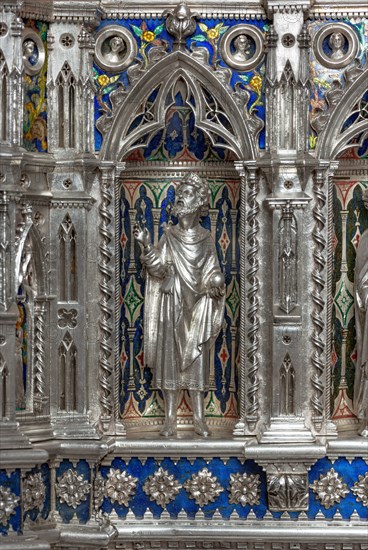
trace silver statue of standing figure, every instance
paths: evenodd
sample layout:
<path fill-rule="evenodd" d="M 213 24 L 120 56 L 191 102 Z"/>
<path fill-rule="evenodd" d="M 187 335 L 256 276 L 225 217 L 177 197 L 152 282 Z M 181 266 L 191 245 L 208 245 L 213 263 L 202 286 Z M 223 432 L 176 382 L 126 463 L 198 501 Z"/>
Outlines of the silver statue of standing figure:
<path fill-rule="evenodd" d="M 197 173 L 189 173 L 177 189 L 176 200 L 172 213 L 178 218 L 178 225 L 164 225 L 164 233 L 157 246 L 153 246 L 147 228 L 139 224 L 135 225 L 134 236 L 143 248 L 141 259 L 147 270 L 145 298 L 144 343 L 145 363 L 153 369 L 155 386 L 163 391 L 165 406 L 165 422 L 160 435 L 171 436 L 176 433 L 178 400 L 180 389 L 189 389 L 192 404 L 194 431 L 201 436 L 208 436 L 210 432 L 205 420 L 204 407 L 204 392 L 209 389 L 209 353 L 222 327 L 225 302 L 225 280 L 220 268 L 215 245 L 209 231 L 199 224 L 202 211 L 208 207 L 209 190 L 207 185 Z"/>
<path fill-rule="evenodd" d="M 361 432 L 362 436 L 368 437 L 368 228 L 360 239 L 357 251 L 355 269 L 355 316 L 357 347 L 357 357 L 354 387 L 354 409 L 358 419 L 363 421 L 363 428 Z M 363 193 L 363 199 L 365 207 L 368 211 L 368 188 Z"/>

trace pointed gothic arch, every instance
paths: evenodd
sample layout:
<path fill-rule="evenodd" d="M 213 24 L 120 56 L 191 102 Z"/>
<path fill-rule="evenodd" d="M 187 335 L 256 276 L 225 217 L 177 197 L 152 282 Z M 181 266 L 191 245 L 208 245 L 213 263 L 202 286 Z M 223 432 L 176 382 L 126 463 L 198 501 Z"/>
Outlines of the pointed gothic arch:
<path fill-rule="evenodd" d="M 352 147 L 356 147 L 363 143 L 364 139 L 368 139 L 368 121 L 367 114 L 359 113 L 361 108 L 359 104 L 362 99 L 368 92 L 368 68 L 360 74 L 360 75 L 351 85 L 347 87 L 339 103 L 339 107 L 334 110 L 327 124 L 321 133 L 317 144 L 316 153 L 318 158 L 329 159 L 335 158 L 346 149 Z M 346 124 L 352 115 L 354 118 L 353 122 L 346 127 Z M 357 143 L 352 143 L 353 138 L 357 138 Z"/>
<path fill-rule="evenodd" d="M 0 122 L 0 141 L 6 141 L 8 136 L 8 113 L 9 109 L 8 102 L 9 72 L 7 64 L 3 53 L 0 48 L 0 101 L 1 105 Z"/>
<path fill-rule="evenodd" d="M 19 242 L 16 257 L 16 293 L 18 292 L 19 282 L 22 269 L 22 259 L 24 255 L 27 241 L 32 251 L 33 264 L 35 271 L 35 276 L 37 283 L 37 291 L 40 296 L 46 294 L 46 279 L 45 256 L 45 252 L 39 231 L 34 225 L 32 221 L 27 220 Z"/>
<path fill-rule="evenodd" d="M 213 72 L 185 53 L 177 51 L 164 58 L 151 68 L 136 82 L 120 104 L 110 128 L 104 139 L 100 154 L 102 160 L 122 160 L 138 140 L 163 128 L 165 124 L 165 115 L 168 108 L 167 99 L 179 80 L 184 81 L 194 99 L 193 106 L 197 126 L 207 134 L 215 146 L 219 144 L 223 147 L 232 150 L 239 159 L 255 159 L 258 154 L 256 145 L 249 128 L 247 127 L 245 114 L 234 100 L 225 85 L 217 79 Z"/>

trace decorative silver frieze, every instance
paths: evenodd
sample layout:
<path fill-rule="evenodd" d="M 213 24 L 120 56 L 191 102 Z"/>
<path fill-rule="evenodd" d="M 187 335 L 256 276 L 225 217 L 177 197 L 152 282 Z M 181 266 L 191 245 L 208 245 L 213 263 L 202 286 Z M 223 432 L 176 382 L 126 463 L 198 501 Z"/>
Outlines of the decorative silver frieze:
<path fill-rule="evenodd" d="M 98 511 L 102 504 L 105 496 L 104 492 L 105 486 L 105 479 L 101 474 L 100 472 L 97 472 L 93 482 L 93 500 L 94 508 L 97 512 Z"/>
<path fill-rule="evenodd" d="M 19 503 L 20 497 L 16 496 L 15 494 L 11 492 L 10 488 L 4 486 L 0 486 L 0 525 L 7 526 L 9 520 L 12 515 L 15 514 L 15 510 Z"/>
<path fill-rule="evenodd" d="M 46 495 L 46 487 L 42 477 L 41 471 L 34 474 L 30 474 L 26 476 L 23 482 L 23 493 L 24 511 L 26 512 L 33 509 L 41 510 L 44 504 Z"/>
<path fill-rule="evenodd" d="M 96 63 L 103 69 L 110 72 L 118 73 L 127 68 L 133 61 L 137 54 L 137 43 L 130 31 L 123 27 L 118 25 L 110 25 L 101 29 L 96 38 L 95 53 Z"/>
<path fill-rule="evenodd" d="M 321 474 L 318 480 L 316 480 L 309 486 L 313 491 L 324 508 L 328 509 L 336 503 L 340 502 L 349 492 L 347 485 L 334 469 L 332 467 L 325 475 Z"/>
<path fill-rule="evenodd" d="M 355 496 L 357 501 L 362 503 L 362 505 L 368 507 L 368 471 L 364 476 L 359 474 L 358 481 L 354 483 L 353 488 L 352 486 L 351 491 Z"/>
<path fill-rule="evenodd" d="M 143 487 L 144 492 L 150 497 L 150 500 L 154 501 L 164 508 L 170 501 L 174 499 L 179 492 L 182 486 L 175 478 L 173 474 L 169 474 L 169 472 L 161 467 L 154 473 L 150 476 L 144 484 Z"/>
<path fill-rule="evenodd" d="M 198 474 L 194 474 L 183 485 L 185 489 L 188 493 L 190 498 L 194 499 L 197 504 L 202 507 L 215 500 L 224 490 L 222 486 L 218 483 L 217 479 L 207 468 L 203 468 Z"/>
<path fill-rule="evenodd" d="M 230 474 L 230 484 L 229 488 L 230 492 L 229 504 L 240 504 L 245 507 L 248 504 L 252 506 L 260 504 L 260 478 L 259 474 L 249 474 L 245 473 L 243 474 L 238 473 L 234 474 Z"/>
<path fill-rule="evenodd" d="M 107 478 L 104 483 L 104 487 L 103 492 L 104 496 L 110 499 L 112 503 L 118 502 L 118 504 L 128 506 L 129 504 L 129 500 L 134 496 L 138 479 L 130 475 L 125 471 L 121 471 L 117 469 L 111 468 L 107 474 Z"/>
<path fill-rule="evenodd" d="M 57 478 L 57 482 L 55 487 L 56 493 L 61 503 L 64 503 L 73 508 L 76 509 L 82 502 L 87 500 L 87 496 L 89 495 L 91 487 L 90 483 L 86 480 L 83 474 L 78 475 L 76 471 L 72 469 L 69 469 Z"/>

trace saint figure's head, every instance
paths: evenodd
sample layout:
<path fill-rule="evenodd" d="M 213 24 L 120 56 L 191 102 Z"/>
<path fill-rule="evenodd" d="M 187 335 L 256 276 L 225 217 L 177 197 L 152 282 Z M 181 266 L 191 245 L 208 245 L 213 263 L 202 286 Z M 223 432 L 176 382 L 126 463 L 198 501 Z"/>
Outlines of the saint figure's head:
<path fill-rule="evenodd" d="M 246 35 L 245 34 L 241 34 L 234 40 L 234 44 L 235 52 L 233 56 L 237 61 L 245 61 L 248 59 L 249 49 L 249 41 Z"/>
<path fill-rule="evenodd" d="M 206 209 L 208 205 L 209 195 L 208 185 L 197 173 L 189 173 L 180 184 L 177 190 L 175 204 L 173 210 L 173 215 L 179 217 L 194 213 L 200 210 L 202 211 Z"/>

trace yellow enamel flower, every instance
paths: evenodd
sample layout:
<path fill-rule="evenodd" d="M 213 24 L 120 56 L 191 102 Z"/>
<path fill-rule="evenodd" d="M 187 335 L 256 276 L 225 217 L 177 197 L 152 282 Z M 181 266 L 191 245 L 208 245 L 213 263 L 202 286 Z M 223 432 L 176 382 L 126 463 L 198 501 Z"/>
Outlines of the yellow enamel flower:
<path fill-rule="evenodd" d="M 148 30 L 145 30 L 142 35 L 142 39 L 147 42 L 152 42 L 155 38 L 155 34 L 152 32 Z"/>
<path fill-rule="evenodd" d="M 100 75 L 97 80 L 98 80 L 99 85 L 103 87 L 107 85 L 109 82 L 109 78 L 108 76 L 103 74 L 104 75 Z"/>
<path fill-rule="evenodd" d="M 219 36 L 219 30 L 216 28 L 212 28 L 208 30 L 207 33 L 206 32 L 208 38 L 213 40 L 218 38 Z"/>
<path fill-rule="evenodd" d="M 260 76 L 256 75 L 250 80 L 249 84 L 251 88 L 259 94 L 261 92 L 262 86 L 262 79 Z"/>

